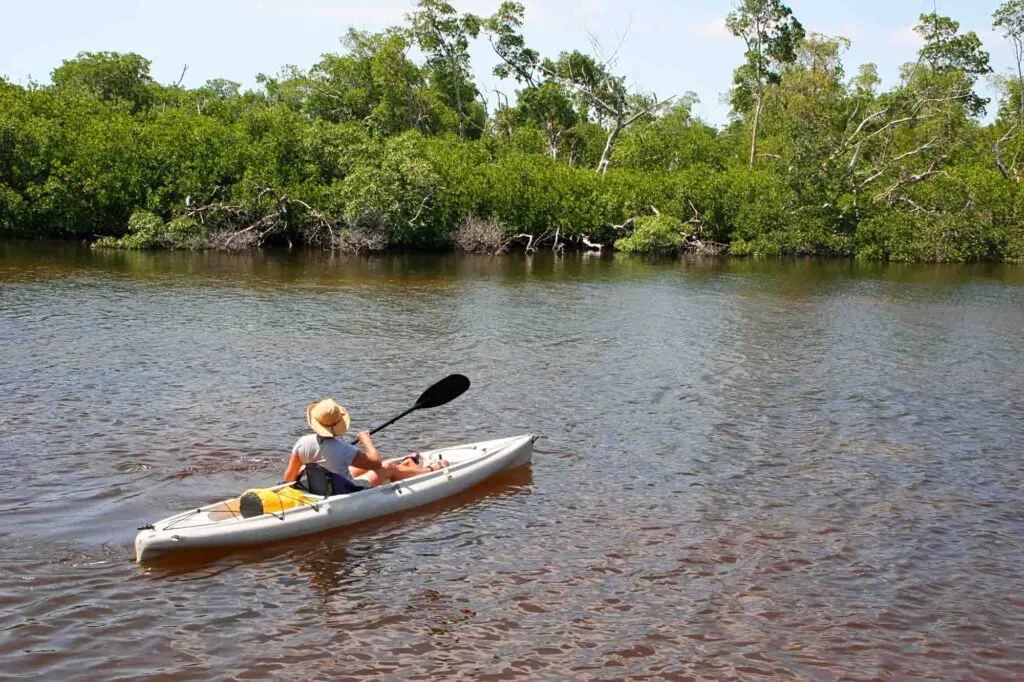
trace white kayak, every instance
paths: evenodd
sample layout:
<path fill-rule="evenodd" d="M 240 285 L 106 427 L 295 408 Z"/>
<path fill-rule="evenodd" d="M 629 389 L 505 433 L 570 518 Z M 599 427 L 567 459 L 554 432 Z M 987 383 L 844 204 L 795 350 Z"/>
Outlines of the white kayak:
<path fill-rule="evenodd" d="M 245 518 L 238 511 L 238 497 L 174 515 L 142 528 L 135 539 L 136 561 L 142 562 L 158 556 L 200 548 L 228 547 L 258 544 L 304 535 L 402 511 L 438 500 L 463 491 L 497 473 L 530 462 L 536 436 L 529 434 L 450 447 L 422 453 L 425 462 L 448 461 L 447 467 L 408 479 L 353 493 L 324 497 L 303 493 L 303 503 L 286 509 Z M 280 485 L 270 490 L 281 490 L 289 486 Z"/>

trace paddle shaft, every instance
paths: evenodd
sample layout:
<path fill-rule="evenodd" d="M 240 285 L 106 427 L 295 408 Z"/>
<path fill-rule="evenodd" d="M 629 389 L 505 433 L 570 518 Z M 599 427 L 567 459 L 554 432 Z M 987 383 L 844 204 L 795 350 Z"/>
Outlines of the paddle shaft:
<path fill-rule="evenodd" d="M 415 410 L 433 408 L 447 403 L 464 393 L 471 386 L 468 378 L 459 374 L 454 374 L 446 377 L 429 388 L 424 392 L 413 406 L 393 417 L 384 423 L 369 430 L 369 434 L 373 434 L 392 424 Z M 359 437 L 355 437 L 348 442 L 355 444 Z"/>
<path fill-rule="evenodd" d="M 408 414 L 420 408 L 418 404 L 413 406 L 384 423 L 370 429 L 368 433 L 371 435 L 379 431 L 402 418 Z"/>

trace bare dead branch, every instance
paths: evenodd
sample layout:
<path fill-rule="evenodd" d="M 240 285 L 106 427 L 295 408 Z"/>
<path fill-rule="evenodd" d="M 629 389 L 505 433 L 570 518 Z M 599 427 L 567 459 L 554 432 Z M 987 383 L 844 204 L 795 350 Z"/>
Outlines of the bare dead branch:
<path fill-rule="evenodd" d="M 937 140 L 937 138 L 933 138 L 933 139 L 917 148 L 898 155 L 891 158 L 889 162 L 896 162 L 908 157 L 915 155 L 928 149 L 932 148 Z"/>
<path fill-rule="evenodd" d="M 905 187 L 922 182 L 931 177 L 939 175 L 948 175 L 946 171 L 938 166 L 948 158 L 943 156 L 932 163 L 927 170 L 897 181 L 887 189 L 874 197 L 875 202 L 885 199 L 891 206 L 896 200 L 895 193 Z"/>
<path fill-rule="evenodd" d="M 622 36 L 616 36 L 619 40 L 611 55 L 601 63 L 601 68 L 606 69 L 616 63 L 617 57 L 628 36 L 631 29 L 633 19 L 631 15 Z M 596 54 L 601 54 L 603 51 L 600 41 L 594 33 L 588 29 L 585 29 L 589 41 Z"/>
<path fill-rule="evenodd" d="M 415 227 L 415 223 L 419 218 L 423 211 L 426 207 L 429 201 L 433 198 L 435 194 L 434 190 L 430 190 L 426 196 L 423 199 L 419 208 L 417 212 L 408 222 L 411 227 Z"/>
<path fill-rule="evenodd" d="M 1002 159 L 1002 145 L 1011 138 L 1013 134 L 1019 126 L 1022 121 L 1018 120 L 1007 131 L 1003 136 L 992 145 L 992 149 L 994 156 L 996 165 L 1005 179 L 1020 182 L 1020 177 L 1015 171 L 1012 175 L 1005 165 Z M 1016 156 L 1013 165 L 1016 172 Z"/>
<path fill-rule="evenodd" d="M 516 64 L 510 61 L 503 55 L 499 52 L 495 44 L 492 36 L 488 34 L 488 40 L 495 54 L 514 72 L 520 75 L 527 84 L 531 87 L 536 87 L 537 85 L 532 73 L 521 68 Z M 532 68 L 536 69 L 539 65 L 535 64 L 531 64 Z"/>

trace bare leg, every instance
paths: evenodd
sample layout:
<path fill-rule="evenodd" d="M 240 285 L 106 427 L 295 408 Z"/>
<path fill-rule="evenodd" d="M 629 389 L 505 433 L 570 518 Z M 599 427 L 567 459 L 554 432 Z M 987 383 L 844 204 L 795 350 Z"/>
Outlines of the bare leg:
<path fill-rule="evenodd" d="M 435 471 L 448 465 L 447 460 L 441 460 L 430 467 L 423 467 L 410 460 L 404 460 L 397 465 L 392 476 L 392 480 L 403 480 L 417 476 L 431 471 Z"/>
<path fill-rule="evenodd" d="M 380 479 L 385 482 L 391 479 L 394 473 L 403 462 L 410 461 L 414 461 L 414 456 L 410 455 L 403 457 L 391 458 L 383 461 L 380 467 L 375 469 L 366 469 L 353 465 L 349 466 L 350 475 L 354 478 L 363 477 L 369 473 L 375 472 Z"/>
<path fill-rule="evenodd" d="M 372 488 L 387 482 L 404 480 L 445 467 L 449 464 L 446 460 L 440 460 L 430 467 L 419 466 L 412 457 L 404 457 L 385 460 L 379 468 L 370 470 L 350 465 L 349 469 L 351 477 L 369 481 Z"/>
<path fill-rule="evenodd" d="M 369 482 L 369 487 L 376 487 L 387 481 L 381 475 L 382 472 L 377 470 L 365 470 L 354 467 L 350 467 L 350 473 L 354 480 L 360 480 Z M 356 473 L 356 471 L 363 472 L 361 473 Z"/>

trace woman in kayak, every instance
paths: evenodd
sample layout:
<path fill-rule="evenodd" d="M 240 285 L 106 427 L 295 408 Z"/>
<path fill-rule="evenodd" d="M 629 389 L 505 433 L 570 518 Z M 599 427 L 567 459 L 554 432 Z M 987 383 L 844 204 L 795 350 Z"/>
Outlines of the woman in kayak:
<path fill-rule="evenodd" d="M 301 437 L 294 446 L 283 478 L 286 483 L 297 480 L 303 465 L 315 463 L 327 471 L 332 479 L 334 494 L 342 494 L 378 486 L 385 482 L 402 480 L 442 468 L 449 464 L 443 459 L 429 467 L 420 466 L 415 456 L 394 460 L 383 461 L 372 440 L 368 431 L 358 433 L 359 449 L 339 437 L 347 432 L 351 422 L 347 410 L 332 399 L 326 399 L 309 405 L 307 409 L 307 422 L 314 433 Z"/>

